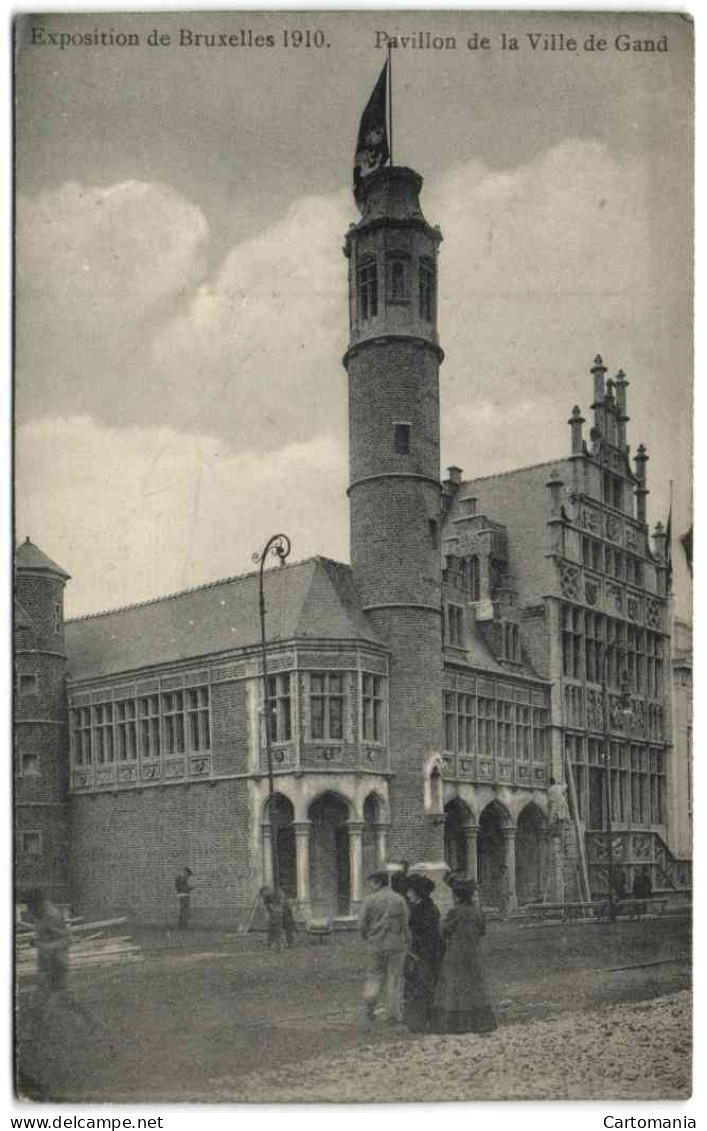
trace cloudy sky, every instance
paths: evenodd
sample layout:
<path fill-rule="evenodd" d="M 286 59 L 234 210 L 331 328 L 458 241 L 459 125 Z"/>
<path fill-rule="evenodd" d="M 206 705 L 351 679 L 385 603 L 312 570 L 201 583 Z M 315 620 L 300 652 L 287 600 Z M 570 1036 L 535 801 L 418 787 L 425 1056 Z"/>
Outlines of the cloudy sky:
<path fill-rule="evenodd" d="M 447 356 L 442 369 L 442 465 L 459 464 L 468 478 L 566 454 L 569 414 L 575 402 L 589 418 L 592 359 L 600 351 L 611 373 L 623 367 L 629 379 L 629 441 L 649 448 L 650 521 L 666 520 L 672 478 L 676 528 L 689 523 L 691 407 L 691 66 L 689 25 L 677 15 L 358 12 L 35 16 L 20 28 L 16 83 L 16 514 L 18 539 L 27 535 L 70 572 L 67 611 L 80 615 L 243 572 L 271 532 L 287 530 L 297 559 L 316 553 L 348 560 L 346 378 L 340 360 L 347 343 L 346 270 L 342 237 L 357 215 L 349 185 L 359 116 L 384 60 L 375 32 L 456 36 L 457 50 L 396 49 L 394 60 L 394 158 L 424 174 L 424 213 L 444 231 L 440 268 L 440 337 Z M 180 29 L 199 34 L 273 36 L 275 47 L 180 47 Z M 96 31 L 139 35 L 139 47 L 57 47 L 50 36 Z M 575 36 L 579 51 L 532 51 L 528 32 Z M 619 32 L 631 41 L 667 35 L 667 52 L 617 51 Z M 321 30 L 326 47 L 286 48 L 282 33 Z M 473 32 L 490 37 L 489 51 L 468 50 Z M 608 41 L 604 52 L 582 50 L 591 33 Z M 170 46 L 148 46 L 151 30 L 171 37 Z M 517 37 L 519 51 L 501 50 L 500 34 Z"/>

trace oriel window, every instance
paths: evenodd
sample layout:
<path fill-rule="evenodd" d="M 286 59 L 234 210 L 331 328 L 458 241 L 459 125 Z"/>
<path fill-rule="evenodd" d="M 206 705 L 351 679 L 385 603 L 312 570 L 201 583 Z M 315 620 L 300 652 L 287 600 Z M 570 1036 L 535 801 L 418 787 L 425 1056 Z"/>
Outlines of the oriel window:
<path fill-rule="evenodd" d="M 269 712 L 271 742 L 278 743 L 289 741 L 292 737 L 290 673 L 268 677 L 268 699 L 267 708 Z"/>
<path fill-rule="evenodd" d="M 362 679 L 362 709 L 363 737 L 364 741 L 383 742 L 385 738 L 384 727 L 384 714 L 383 681 L 382 677 L 370 674 L 364 673 Z"/>

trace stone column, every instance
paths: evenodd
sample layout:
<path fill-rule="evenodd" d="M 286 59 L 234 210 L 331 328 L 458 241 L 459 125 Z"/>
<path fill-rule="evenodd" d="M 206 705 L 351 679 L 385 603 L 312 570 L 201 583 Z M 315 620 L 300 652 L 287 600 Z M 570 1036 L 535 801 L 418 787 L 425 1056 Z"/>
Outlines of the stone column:
<path fill-rule="evenodd" d="M 387 862 L 387 839 L 389 823 L 374 823 L 375 847 L 375 864 L 376 868 L 382 868 Z"/>
<path fill-rule="evenodd" d="M 354 916 L 358 913 L 363 897 L 363 835 L 364 823 L 359 821 L 348 821 L 347 826 L 349 841 L 350 876 L 350 903 L 349 914 Z"/>
<path fill-rule="evenodd" d="M 294 822 L 296 859 L 297 906 L 299 915 L 307 919 L 310 915 L 309 861 L 309 843 L 311 824 L 309 820 Z"/>
<path fill-rule="evenodd" d="M 478 880 L 478 870 L 477 847 L 478 825 L 466 825 L 464 831 L 466 839 L 467 861 L 467 877 L 476 881 Z"/>
<path fill-rule="evenodd" d="M 262 823 L 262 881 L 264 886 L 271 887 L 273 882 L 272 852 L 271 829 L 270 822 Z"/>
<path fill-rule="evenodd" d="M 517 829 L 512 827 L 503 828 L 503 838 L 504 860 L 507 870 L 507 894 L 508 904 L 507 911 L 511 912 L 516 910 L 517 904 L 515 883 L 516 879 L 515 854 L 515 844 Z"/>

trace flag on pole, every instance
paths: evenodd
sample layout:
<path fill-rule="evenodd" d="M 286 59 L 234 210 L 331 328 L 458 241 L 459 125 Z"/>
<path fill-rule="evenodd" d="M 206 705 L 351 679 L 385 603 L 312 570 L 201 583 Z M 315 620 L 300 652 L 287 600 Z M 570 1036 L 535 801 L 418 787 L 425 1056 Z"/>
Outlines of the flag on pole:
<path fill-rule="evenodd" d="M 358 197 L 364 179 L 384 165 L 389 157 L 389 149 L 387 119 L 387 95 L 388 61 L 386 61 L 364 111 L 360 122 L 354 164 L 354 196 Z"/>
<path fill-rule="evenodd" d="M 693 525 L 691 524 L 688 530 L 681 536 L 679 540 L 684 552 L 689 572 L 692 577 L 693 532 Z"/>

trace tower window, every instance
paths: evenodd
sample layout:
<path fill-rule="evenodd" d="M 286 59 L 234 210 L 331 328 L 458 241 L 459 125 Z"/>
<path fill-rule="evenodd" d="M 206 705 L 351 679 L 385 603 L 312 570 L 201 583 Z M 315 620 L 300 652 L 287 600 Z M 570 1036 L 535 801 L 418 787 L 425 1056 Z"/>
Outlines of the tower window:
<path fill-rule="evenodd" d="M 429 522 L 429 528 L 431 541 L 433 549 L 439 549 L 439 530 L 437 521 L 431 519 Z"/>
<path fill-rule="evenodd" d="M 387 267 L 387 302 L 407 302 L 409 298 L 408 287 L 407 266 L 404 260 L 398 257 L 389 259 Z"/>
<path fill-rule="evenodd" d="M 419 307 L 420 317 L 430 322 L 434 321 L 436 300 L 436 280 L 434 263 L 431 259 L 424 257 L 420 259 L 419 272 Z"/>
<path fill-rule="evenodd" d="M 369 258 L 361 263 L 357 271 L 357 291 L 358 313 L 359 320 L 366 321 L 376 316 L 378 312 L 378 292 L 377 265 L 375 259 Z"/>
<path fill-rule="evenodd" d="M 42 836 L 41 831 L 29 830 L 23 830 L 20 834 L 21 855 L 35 857 L 42 855 Z"/>
<path fill-rule="evenodd" d="M 21 771 L 23 776 L 40 776 L 40 765 L 39 756 L 36 750 L 31 750 L 23 753 L 21 760 Z"/>
<path fill-rule="evenodd" d="M 38 692 L 38 674 L 20 674 L 18 682 L 18 692 L 20 696 L 36 695 Z"/>
<path fill-rule="evenodd" d="M 408 423 L 394 423 L 394 449 L 396 454 L 409 454 L 410 448 L 410 439 L 411 425 Z"/>

